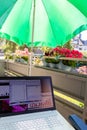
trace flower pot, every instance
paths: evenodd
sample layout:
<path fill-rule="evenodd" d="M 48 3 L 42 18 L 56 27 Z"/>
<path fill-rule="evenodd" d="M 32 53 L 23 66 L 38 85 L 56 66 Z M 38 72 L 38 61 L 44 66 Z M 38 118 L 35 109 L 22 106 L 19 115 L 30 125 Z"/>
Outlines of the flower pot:
<path fill-rule="evenodd" d="M 49 67 L 54 68 L 56 67 L 56 64 L 52 63 L 49 63 Z"/>
<path fill-rule="evenodd" d="M 60 61 L 57 66 L 59 70 L 60 69 L 64 69 L 64 63 L 63 65 L 62 61 Z"/>
<path fill-rule="evenodd" d="M 59 63 L 57 63 L 56 65 L 55 63 L 55 68 L 58 69 L 59 69 Z"/>
<path fill-rule="evenodd" d="M 70 66 L 64 65 L 63 69 L 66 71 L 68 71 L 68 72 L 72 71 L 73 68 Z"/>
<path fill-rule="evenodd" d="M 61 60 L 57 65 L 56 63 L 56 68 L 67 71 L 72 71 L 72 67 L 67 65 L 64 65 Z"/>
<path fill-rule="evenodd" d="M 45 61 L 43 61 L 43 66 L 48 67 L 49 65 L 50 64 Z"/>

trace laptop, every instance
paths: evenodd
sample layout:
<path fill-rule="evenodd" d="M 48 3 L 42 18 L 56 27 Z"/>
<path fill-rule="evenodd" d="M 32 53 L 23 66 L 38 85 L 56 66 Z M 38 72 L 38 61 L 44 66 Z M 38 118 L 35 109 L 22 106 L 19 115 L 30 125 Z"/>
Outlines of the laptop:
<path fill-rule="evenodd" d="M 54 100 L 52 82 L 51 77 L 47 76 L 34 76 L 36 77 L 30 76 L 32 77 L 0 77 L 0 130 L 74 130 L 74 129 L 63 117 L 56 109 Z"/>

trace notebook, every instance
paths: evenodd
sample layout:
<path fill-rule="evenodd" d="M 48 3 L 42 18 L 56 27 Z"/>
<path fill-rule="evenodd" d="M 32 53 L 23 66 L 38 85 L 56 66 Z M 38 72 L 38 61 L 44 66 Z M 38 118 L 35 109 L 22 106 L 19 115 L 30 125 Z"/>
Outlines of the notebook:
<path fill-rule="evenodd" d="M 56 110 L 55 105 L 53 91 L 52 82 L 51 77 L 47 76 L 32 76 L 30 77 L 0 77 L 0 130 L 74 130 L 70 124 L 66 121 L 60 113 Z"/>

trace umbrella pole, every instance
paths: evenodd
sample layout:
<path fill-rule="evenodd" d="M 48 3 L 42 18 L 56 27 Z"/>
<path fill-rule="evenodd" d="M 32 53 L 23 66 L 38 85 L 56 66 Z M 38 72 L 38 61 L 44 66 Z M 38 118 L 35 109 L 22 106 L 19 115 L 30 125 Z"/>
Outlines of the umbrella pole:
<path fill-rule="evenodd" d="M 36 0 L 33 0 L 33 16 L 32 20 L 33 18 L 32 22 L 33 20 L 32 25 L 32 34 L 31 47 L 31 52 L 29 60 L 30 66 L 28 64 L 28 75 L 31 76 L 32 74 L 32 65 L 33 53 L 33 48 L 34 36 L 34 32 L 35 20 L 35 12 Z"/>

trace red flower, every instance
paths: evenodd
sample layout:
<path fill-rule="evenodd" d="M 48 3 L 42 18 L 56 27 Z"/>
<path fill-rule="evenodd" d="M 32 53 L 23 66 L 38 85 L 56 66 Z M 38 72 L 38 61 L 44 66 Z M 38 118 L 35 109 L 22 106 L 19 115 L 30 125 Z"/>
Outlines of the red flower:
<path fill-rule="evenodd" d="M 66 48 L 63 48 L 57 47 L 52 50 L 53 54 L 58 55 L 64 56 L 65 57 L 78 58 L 82 58 L 83 56 L 84 55 L 80 52 L 76 50 L 70 50 Z"/>

